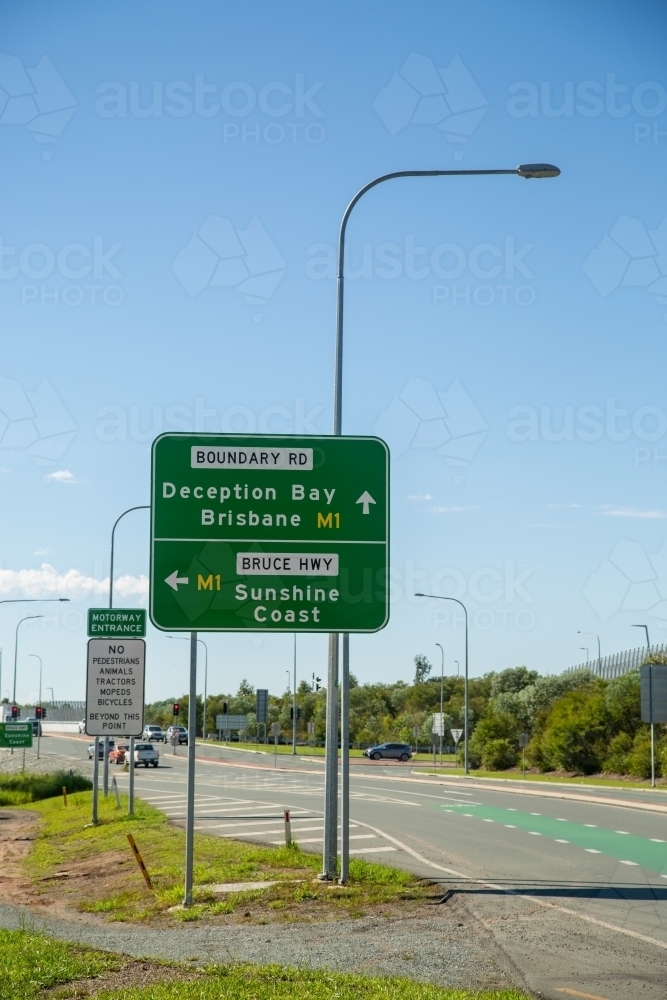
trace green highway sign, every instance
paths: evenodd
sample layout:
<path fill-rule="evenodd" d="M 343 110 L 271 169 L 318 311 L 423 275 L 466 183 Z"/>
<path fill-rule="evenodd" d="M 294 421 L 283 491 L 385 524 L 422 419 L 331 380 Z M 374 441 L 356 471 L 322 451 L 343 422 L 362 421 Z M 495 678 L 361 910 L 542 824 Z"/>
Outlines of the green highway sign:
<path fill-rule="evenodd" d="M 101 609 L 89 608 L 87 621 L 88 627 L 88 636 L 92 638 L 97 637 L 128 637 L 142 638 L 146 637 L 146 609 L 129 609 Z"/>
<path fill-rule="evenodd" d="M 0 723 L 0 748 L 28 748 L 33 746 L 33 730 L 32 723 L 8 722 L 4 723 Z"/>
<path fill-rule="evenodd" d="M 389 497 L 389 450 L 382 440 L 372 437 L 234 435 L 167 433 L 154 440 L 152 454 L 150 618 L 156 627 L 163 630 L 235 631 L 374 632 L 388 623 Z"/>

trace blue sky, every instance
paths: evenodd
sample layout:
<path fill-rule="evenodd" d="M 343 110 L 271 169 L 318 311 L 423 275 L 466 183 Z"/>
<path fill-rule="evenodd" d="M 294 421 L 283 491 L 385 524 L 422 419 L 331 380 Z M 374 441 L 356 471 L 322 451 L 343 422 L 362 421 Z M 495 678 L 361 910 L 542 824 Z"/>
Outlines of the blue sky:
<path fill-rule="evenodd" d="M 18 696 L 35 693 L 37 652 L 58 698 L 84 695 L 85 607 L 104 603 L 111 524 L 124 508 L 149 501 L 151 438 L 160 431 L 182 429 L 327 433 L 331 430 L 336 236 L 342 210 L 356 190 L 375 175 L 398 169 L 510 167 L 535 160 L 558 163 L 562 177 L 538 182 L 511 177 L 396 180 L 369 194 L 355 210 L 348 232 L 344 432 L 385 436 L 392 450 L 392 616 L 384 632 L 352 639 L 352 670 L 361 680 L 410 679 L 418 651 L 437 661 L 442 642 L 447 673 L 463 655 L 463 629 L 447 604 L 413 599 L 414 590 L 430 589 L 464 599 L 471 615 L 470 663 L 472 675 L 521 663 L 549 673 L 584 659 L 579 629 L 599 632 L 604 655 L 639 643 L 634 623 L 648 623 L 652 642 L 667 641 L 667 401 L 663 392 L 667 306 L 667 77 L 664 6 L 657 3 L 556 4 L 425 3 L 121 4 L 111 6 L 26 4 L 5 12 L 0 73 L 0 151 L 4 181 L 0 283 L 3 347 L 0 371 L 0 598 L 70 596 L 70 606 L 0 605 L 4 696 L 19 616 L 44 611 L 45 621 L 21 626 Z M 242 677 L 277 691 L 286 685 L 292 645 L 288 636 L 225 635 L 209 637 L 209 690 L 234 689 Z M 146 602 L 149 517 L 136 511 L 118 528 L 117 603 Z M 186 687 L 186 646 L 149 631 L 147 698 L 178 696 Z M 299 678 L 325 672 L 325 637 L 299 638 Z M 212 225 L 229 234 L 228 250 L 205 243 Z"/>

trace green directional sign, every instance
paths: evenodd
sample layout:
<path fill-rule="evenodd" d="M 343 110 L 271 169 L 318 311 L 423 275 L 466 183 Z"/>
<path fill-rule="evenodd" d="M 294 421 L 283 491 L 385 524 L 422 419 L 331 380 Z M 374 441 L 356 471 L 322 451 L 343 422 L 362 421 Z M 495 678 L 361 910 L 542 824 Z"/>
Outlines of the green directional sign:
<path fill-rule="evenodd" d="M 89 608 L 87 618 L 88 636 L 92 638 L 97 637 L 128 637 L 142 638 L 146 637 L 146 610 L 137 608 L 131 609 L 108 608 L 102 609 Z"/>
<path fill-rule="evenodd" d="M 152 462 L 150 616 L 155 627 L 165 630 L 240 631 L 373 632 L 383 628 L 388 622 L 389 452 L 383 440 L 371 437 L 309 437 L 172 433 L 159 436 L 153 443 Z"/>
<path fill-rule="evenodd" d="M 0 748 L 28 748 L 33 746 L 33 730 L 32 723 L 8 722 L 4 723 L 0 723 Z"/>

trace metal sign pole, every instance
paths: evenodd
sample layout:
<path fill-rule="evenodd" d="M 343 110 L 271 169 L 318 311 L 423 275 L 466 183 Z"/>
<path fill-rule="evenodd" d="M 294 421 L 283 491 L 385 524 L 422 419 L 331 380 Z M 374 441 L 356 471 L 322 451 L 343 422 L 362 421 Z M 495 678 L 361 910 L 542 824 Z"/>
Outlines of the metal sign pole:
<path fill-rule="evenodd" d="M 99 737 L 94 737 L 94 755 L 93 778 L 93 790 L 92 813 L 92 824 L 96 825 L 98 821 L 98 778 L 99 772 L 98 768 L 99 760 Z"/>
<path fill-rule="evenodd" d="M 130 754 L 129 781 L 128 814 L 130 816 L 134 814 L 134 787 L 135 773 L 134 750 L 135 737 L 130 737 Z"/>
<path fill-rule="evenodd" d="M 324 829 L 323 867 L 320 880 L 331 881 L 337 877 L 337 808 L 338 790 L 337 786 L 338 770 L 338 711 L 337 696 L 339 633 L 330 633 L 329 638 L 329 650 L 327 682 L 325 759 L 325 806 Z"/>
<path fill-rule="evenodd" d="M 341 884 L 347 883 L 349 872 L 349 788 L 350 784 L 349 775 L 349 634 L 344 634 L 342 645 L 341 700 L 341 856 L 340 879 Z"/>
<path fill-rule="evenodd" d="M 651 786 L 655 789 L 655 755 L 654 732 L 653 690 L 653 666 L 649 664 L 649 701 L 650 721 L 651 743 Z"/>
<path fill-rule="evenodd" d="M 193 873 L 195 772 L 196 714 L 197 649 L 197 634 L 194 630 L 190 635 L 190 673 L 188 719 L 188 749 L 187 782 L 186 850 L 184 907 L 190 907 L 192 903 Z"/>
<path fill-rule="evenodd" d="M 104 797 L 108 797 L 109 787 L 109 736 L 104 736 L 104 753 L 103 776 L 103 791 Z"/>

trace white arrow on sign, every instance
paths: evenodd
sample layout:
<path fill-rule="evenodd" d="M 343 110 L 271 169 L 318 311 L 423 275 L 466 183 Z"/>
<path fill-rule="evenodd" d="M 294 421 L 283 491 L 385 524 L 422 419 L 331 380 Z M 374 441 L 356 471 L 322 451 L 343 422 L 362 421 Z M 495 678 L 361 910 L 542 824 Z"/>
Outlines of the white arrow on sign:
<path fill-rule="evenodd" d="M 187 585 L 189 583 L 189 579 L 186 577 L 178 577 L 178 571 L 175 571 L 171 574 L 164 581 L 173 589 L 177 592 L 179 584 L 183 585 Z"/>
<path fill-rule="evenodd" d="M 376 502 L 366 490 L 356 502 L 357 504 L 361 503 L 363 506 L 362 513 L 366 515 L 369 514 L 369 504 L 376 504 Z"/>

